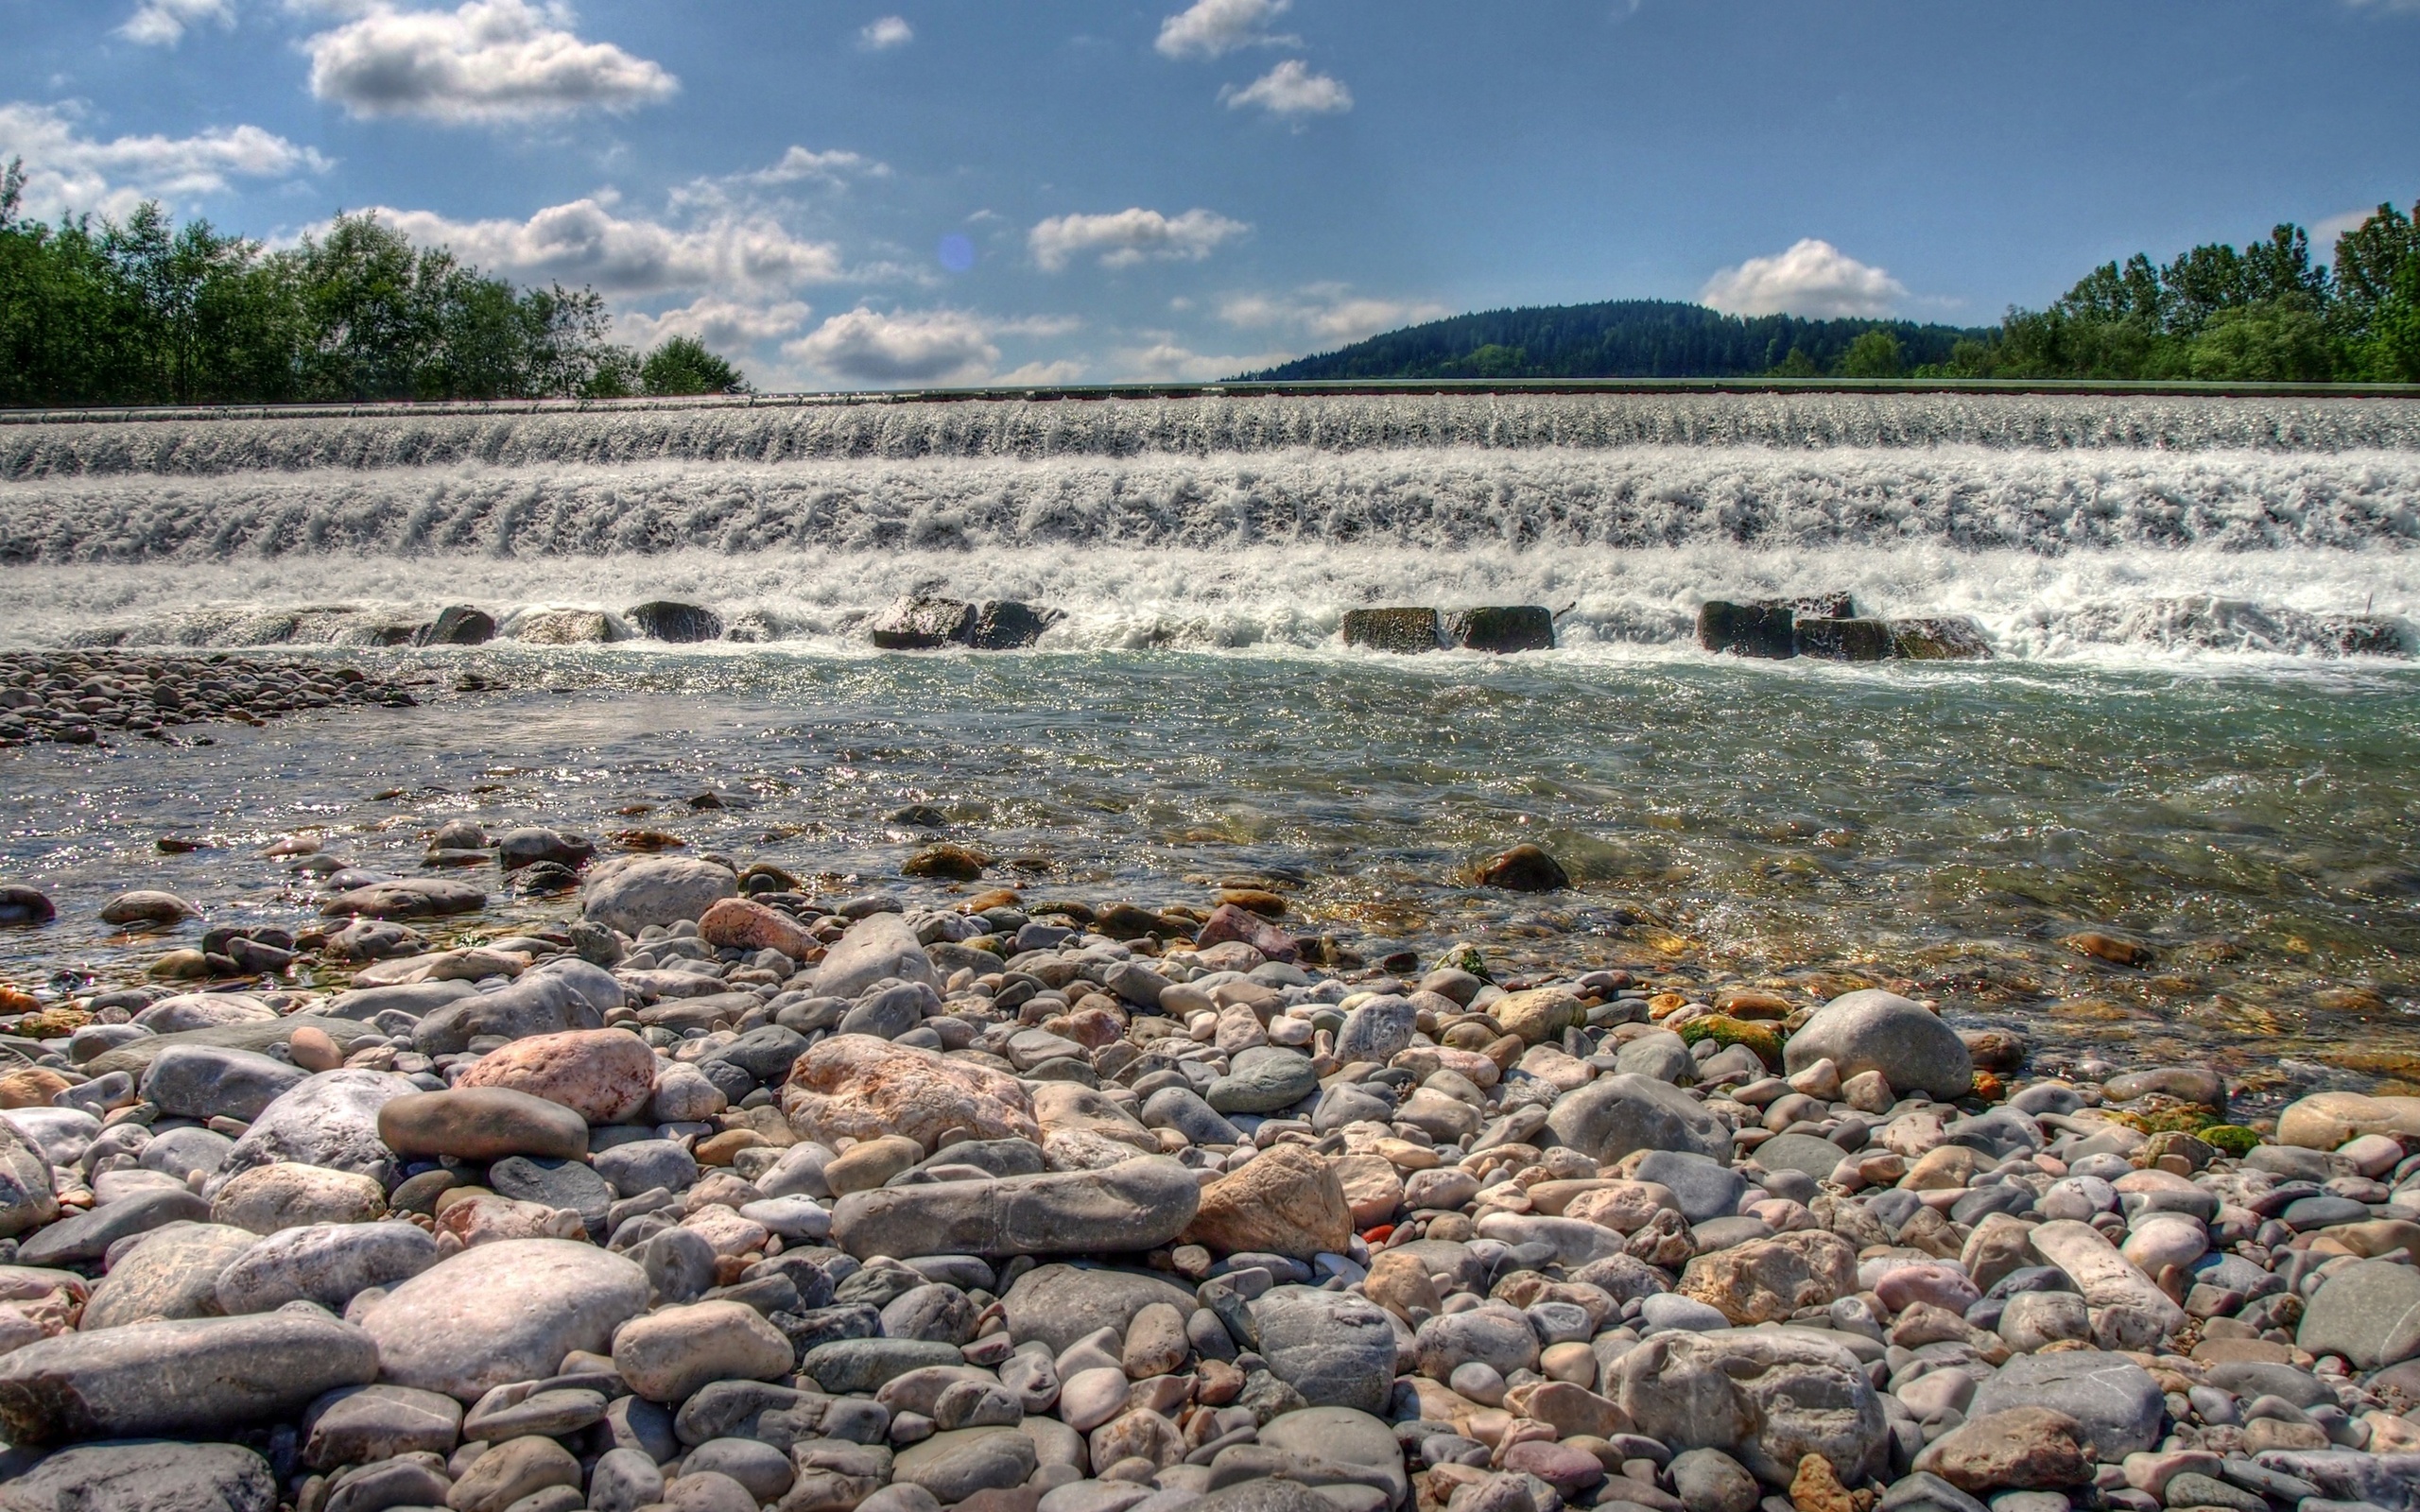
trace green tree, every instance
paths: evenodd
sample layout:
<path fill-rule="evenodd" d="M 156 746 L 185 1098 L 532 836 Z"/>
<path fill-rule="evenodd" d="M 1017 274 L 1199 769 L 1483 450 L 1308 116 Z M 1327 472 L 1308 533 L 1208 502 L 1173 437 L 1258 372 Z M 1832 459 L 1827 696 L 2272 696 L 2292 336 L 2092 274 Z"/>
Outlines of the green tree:
<path fill-rule="evenodd" d="M 639 388 L 649 396 L 666 396 L 728 393 L 746 390 L 746 379 L 732 363 L 709 350 L 700 338 L 681 335 L 666 340 L 649 352 L 639 370 Z"/>
<path fill-rule="evenodd" d="M 1792 345 L 1782 361 L 1771 369 L 1771 376 L 1794 379 L 1810 379 L 1822 376 L 1822 369 L 1802 347 Z"/>
<path fill-rule="evenodd" d="M 1876 328 L 1863 333 L 1853 341 L 1841 358 L 1840 376 L 1856 379 L 1885 379 L 1900 377 L 1903 370 L 1902 348 L 1895 335 L 1886 329 Z"/>
<path fill-rule="evenodd" d="M 2375 381 L 2420 383 L 2420 250 L 2406 256 L 2371 315 L 2367 335 L 2359 355 L 2362 376 Z"/>
<path fill-rule="evenodd" d="M 2211 315 L 2190 345 L 2189 363 L 2192 377 L 2204 380 L 2325 382 L 2331 374 L 2332 363 L 2325 327 L 2317 311 L 2302 300 L 2289 297 L 2224 308 Z"/>

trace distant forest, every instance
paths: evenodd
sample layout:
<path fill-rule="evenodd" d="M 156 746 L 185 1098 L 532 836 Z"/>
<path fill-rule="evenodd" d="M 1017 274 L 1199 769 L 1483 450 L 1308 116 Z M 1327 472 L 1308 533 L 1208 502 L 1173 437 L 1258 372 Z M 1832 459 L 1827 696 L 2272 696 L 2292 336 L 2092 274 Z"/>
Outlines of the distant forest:
<path fill-rule="evenodd" d="M 204 220 L 175 227 L 156 204 L 144 204 L 122 224 L 77 215 L 52 225 L 21 216 L 22 163 L 0 168 L 0 405 L 41 406 L 622 396 L 721 392 L 746 387 L 739 370 L 692 337 L 672 337 L 644 355 L 613 342 L 603 299 L 589 288 L 522 288 L 460 263 L 444 248 L 421 248 L 371 215 L 339 215 L 324 232 L 281 251 L 218 232 Z"/>
<path fill-rule="evenodd" d="M 2347 382 L 2420 382 L 2420 204 L 2409 215 L 2385 203 L 2335 245 L 2332 268 L 2313 262 L 2307 231 L 2288 223 L 2242 248 L 2210 243 L 2156 265 L 2146 253 L 2098 267 L 2045 310 L 2010 309 L 1998 327 L 1974 330 L 1873 320 L 1806 320 L 1785 316 L 1736 318 L 1685 302 L 1640 301 L 1489 311 L 1404 329 L 1247 376 L 1270 381 L 1336 379 L 1730 377 L 1963 378 Z"/>

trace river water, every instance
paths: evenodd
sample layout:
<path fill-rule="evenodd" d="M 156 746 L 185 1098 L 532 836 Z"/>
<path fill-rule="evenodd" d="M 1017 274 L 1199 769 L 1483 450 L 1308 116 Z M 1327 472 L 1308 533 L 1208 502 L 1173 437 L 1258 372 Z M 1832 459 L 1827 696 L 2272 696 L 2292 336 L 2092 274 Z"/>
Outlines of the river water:
<path fill-rule="evenodd" d="M 406 868 L 443 817 L 672 831 L 698 848 L 777 861 L 841 893 L 884 885 L 928 833 L 891 816 L 926 804 L 1029 895 L 1203 903 L 1220 878 L 1281 883 L 1309 923 L 1357 948 L 1474 941 L 1508 966 L 1587 963 L 1808 983 L 1887 982 L 1941 1001 L 1958 1021 L 2020 1027 L 2056 1057 L 2212 1059 L 2261 1089 L 2420 1083 L 2420 673 L 2408 659 L 2334 656 L 2331 615 L 2420 613 L 2420 404 L 2390 401 L 1597 396 L 1518 399 L 1244 399 L 769 407 L 606 416 L 183 421 L 0 428 L 0 644 L 287 644 L 424 679 L 420 710 L 331 713 L 213 730 L 210 747 L 37 747 L 0 754 L 8 816 L 0 868 L 60 898 L 59 928 L 0 941 L 0 966 L 24 978 L 74 960 L 112 977 L 151 949 L 84 922 L 115 889 L 177 886 L 229 920 L 298 920 L 313 898 L 257 845 L 306 826 L 370 864 Z M 1705 658 L 1687 634 L 1703 598 L 1846 589 L 1868 612 L 1970 614 L 1997 653 L 1985 663 L 1753 663 Z M 331 644 L 446 604 L 620 606 L 666 596 L 709 604 L 761 642 L 406 651 Z M 1335 626 L 1357 604 L 1543 602 L 1564 612 L 1553 653 L 1393 658 L 1341 649 Z M 1032 652 L 873 654 L 861 622 L 897 593 L 939 589 L 1046 603 L 1067 615 Z M 1518 898 L 1465 885 L 1474 860 L 1524 838 L 1547 846 L 1579 879 L 1571 893 Z M 2107 966 L 2066 945 L 2082 929 L 2147 946 L 2150 965 Z M 169 833 L 223 842 L 191 856 L 155 852 Z"/>

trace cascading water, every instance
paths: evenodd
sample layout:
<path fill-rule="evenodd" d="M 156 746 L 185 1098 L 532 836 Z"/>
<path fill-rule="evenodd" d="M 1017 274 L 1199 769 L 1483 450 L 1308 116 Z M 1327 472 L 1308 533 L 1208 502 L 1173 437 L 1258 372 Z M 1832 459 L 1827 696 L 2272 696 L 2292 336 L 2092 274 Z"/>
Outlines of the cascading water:
<path fill-rule="evenodd" d="M 1037 599 L 1066 611 L 1050 646 L 1320 644 L 1346 609 L 1372 602 L 1548 602 L 1569 648 L 1685 649 L 1694 606 L 1706 597 L 1848 589 L 1873 612 L 1972 614 L 2006 655 L 2333 650 L 2329 616 L 2420 606 L 2420 404 L 2394 400 L 2234 400 L 1962 394 L 1750 396 L 1647 394 L 760 404 L 627 411 L 192 419 L 0 425 L 0 588 L 9 643 L 226 644 L 357 640 L 452 601 L 494 609 L 693 597 L 761 638 L 848 643 L 864 615 L 902 591 Z"/>

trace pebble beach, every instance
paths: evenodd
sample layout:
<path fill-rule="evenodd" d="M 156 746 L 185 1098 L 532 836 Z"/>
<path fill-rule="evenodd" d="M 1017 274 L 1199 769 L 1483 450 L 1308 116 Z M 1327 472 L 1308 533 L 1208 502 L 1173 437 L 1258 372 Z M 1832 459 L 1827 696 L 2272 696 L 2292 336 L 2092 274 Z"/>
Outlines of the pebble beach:
<path fill-rule="evenodd" d="M 417 868 L 352 854 L 367 833 L 302 826 L 249 849 L 311 901 L 296 928 L 233 921 L 191 880 L 70 903 L 0 877 L 0 924 L 12 962 L 41 961 L 45 935 L 105 922 L 124 948 L 18 972 L 0 1008 L 0 1507 L 32 1509 L 876 1512 L 1551 1512 L 1567 1505 L 1677 1512 L 2039 1512 L 2420 1507 L 2420 1099 L 2337 1089 L 2280 1099 L 2199 1059 L 2037 1054 L 2027 1033 L 1841 971 L 1748 977 L 1684 957 L 1612 970 L 1552 939 L 1408 946 L 1310 915 L 1272 886 L 1069 888 L 1005 875 L 968 845 L 924 843 L 890 877 L 834 880 L 803 864 L 800 842 L 679 847 L 458 818 L 412 831 Z M 9 658 L 0 739 L 199 746 L 227 728 L 364 705 L 408 724 L 429 680 L 306 659 L 76 651 Z M 1515 846 L 1480 865 L 1474 886 L 1518 900 L 1563 894 L 1573 881 L 1547 849 Z"/>

